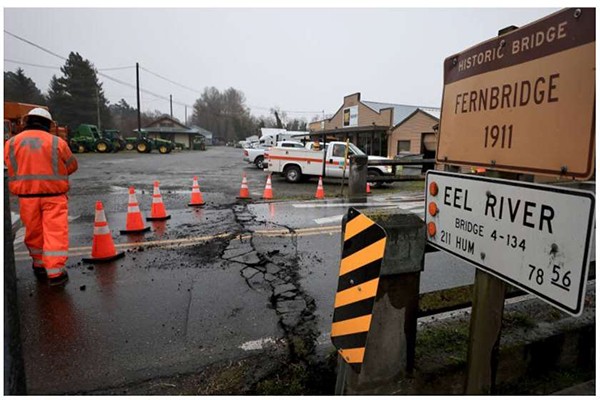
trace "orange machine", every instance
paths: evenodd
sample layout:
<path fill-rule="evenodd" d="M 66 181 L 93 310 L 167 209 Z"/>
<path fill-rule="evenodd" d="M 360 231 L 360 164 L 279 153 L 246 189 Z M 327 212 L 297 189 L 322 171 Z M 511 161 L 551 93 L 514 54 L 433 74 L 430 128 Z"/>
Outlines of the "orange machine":
<path fill-rule="evenodd" d="M 48 110 L 48 107 L 44 106 L 24 103 L 12 102 L 4 102 L 4 140 L 7 140 L 19 133 L 24 129 L 23 117 L 31 110 L 35 108 L 43 108 Z M 68 131 L 66 127 L 57 125 L 54 121 L 51 128 L 51 133 L 62 138 L 63 139 L 68 142 Z"/>

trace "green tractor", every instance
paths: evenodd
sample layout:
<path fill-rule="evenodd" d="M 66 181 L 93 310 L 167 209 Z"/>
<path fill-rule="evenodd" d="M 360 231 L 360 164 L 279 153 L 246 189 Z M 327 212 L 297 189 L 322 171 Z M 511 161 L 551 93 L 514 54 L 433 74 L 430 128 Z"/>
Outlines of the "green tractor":
<path fill-rule="evenodd" d="M 130 150 L 136 149 L 140 153 L 150 153 L 153 149 L 157 149 L 161 154 L 167 154 L 171 152 L 174 148 L 174 144 L 170 141 L 162 139 L 153 139 L 148 137 L 146 132 L 142 130 L 138 135 L 138 137 L 129 137 L 124 140 L 126 140 L 125 149 Z"/>
<path fill-rule="evenodd" d="M 113 151 L 113 145 L 110 140 L 109 140 L 101 136 L 95 125 L 85 124 L 80 124 L 75 131 L 74 135 L 70 140 L 70 147 L 73 152 L 82 153 L 91 151 L 95 151 L 101 153 L 107 153 Z"/>
<path fill-rule="evenodd" d="M 126 143 L 125 139 L 121 136 L 119 131 L 116 129 L 105 129 L 102 133 L 102 137 L 110 141 L 112 145 L 114 152 L 117 152 L 125 149 Z"/>

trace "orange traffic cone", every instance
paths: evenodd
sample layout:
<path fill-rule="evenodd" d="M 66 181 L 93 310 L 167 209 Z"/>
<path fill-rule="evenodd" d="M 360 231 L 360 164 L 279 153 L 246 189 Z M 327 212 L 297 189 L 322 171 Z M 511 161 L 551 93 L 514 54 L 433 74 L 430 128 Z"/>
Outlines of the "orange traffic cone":
<path fill-rule="evenodd" d="M 369 182 L 367 182 L 366 185 L 366 193 L 367 195 L 371 195 L 372 194 L 371 191 L 371 187 Z"/>
<path fill-rule="evenodd" d="M 315 196 L 316 199 L 324 199 L 325 197 L 324 189 L 323 188 L 322 177 L 319 177 L 319 180 L 317 190 Z"/>
<path fill-rule="evenodd" d="M 150 226 L 146 227 L 144 224 L 143 217 L 139 207 L 139 203 L 137 201 L 134 187 L 129 187 L 129 196 L 127 217 L 125 230 L 120 230 L 120 234 L 141 233 L 146 232 L 150 230 Z"/>
<path fill-rule="evenodd" d="M 97 200 L 96 204 L 93 241 L 91 254 L 91 258 L 83 258 L 82 261 L 91 263 L 98 262 L 107 262 L 115 260 L 119 258 L 124 257 L 125 253 L 121 252 L 117 253 L 114 244 L 112 237 L 105 215 L 102 202 Z"/>
<path fill-rule="evenodd" d="M 270 200 L 273 199 L 273 195 L 271 179 L 271 174 L 269 174 L 267 180 L 265 188 L 263 194 L 262 198 L 266 200 Z"/>
<path fill-rule="evenodd" d="M 189 202 L 188 206 L 201 206 L 205 205 L 201 191 L 198 182 L 198 178 L 194 175 L 193 180 L 192 191 L 190 203 Z"/>
<path fill-rule="evenodd" d="M 154 189 L 153 193 L 152 198 L 151 216 L 145 219 L 149 221 L 162 220 L 166 220 L 171 218 L 171 216 L 167 215 L 165 207 L 160 192 L 159 186 L 159 182 L 155 180 L 154 185 Z"/>
<path fill-rule="evenodd" d="M 246 174 L 244 173 L 243 172 L 243 177 L 240 189 L 239 195 L 236 199 L 251 199 L 247 182 Z"/>

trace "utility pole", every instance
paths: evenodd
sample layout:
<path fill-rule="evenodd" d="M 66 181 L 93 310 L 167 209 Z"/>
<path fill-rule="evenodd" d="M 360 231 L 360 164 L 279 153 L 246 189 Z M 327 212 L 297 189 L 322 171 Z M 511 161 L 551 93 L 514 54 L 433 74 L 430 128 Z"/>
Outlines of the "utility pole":
<path fill-rule="evenodd" d="M 136 62 L 136 84 L 137 104 L 137 118 L 138 134 L 142 133 L 141 132 L 141 122 L 140 101 L 140 96 L 139 75 L 139 63 Z"/>
<path fill-rule="evenodd" d="M 173 114 L 172 99 L 172 95 L 170 95 L 170 115 L 171 119 L 173 118 Z"/>
<path fill-rule="evenodd" d="M 185 117 L 184 121 L 185 119 L 184 125 L 188 126 L 187 125 L 187 105 L 184 106 L 185 111 L 185 115 L 184 119 Z"/>
<path fill-rule="evenodd" d="M 100 110 L 100 104 L 99 93 L 99 89 L 100 88 L 96 87 L 96 91 L 97 107 L 97 126 L 99 131 L 101 131 L 101 127 Z"/>

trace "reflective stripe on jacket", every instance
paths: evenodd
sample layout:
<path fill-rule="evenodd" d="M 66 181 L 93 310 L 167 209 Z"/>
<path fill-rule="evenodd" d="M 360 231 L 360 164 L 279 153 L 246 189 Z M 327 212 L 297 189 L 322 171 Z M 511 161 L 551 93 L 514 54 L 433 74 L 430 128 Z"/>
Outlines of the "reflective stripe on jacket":
<path fill-rule="evenodd" d="M 66 193 L 69 189 L 68 176 L 77 170 L 78 164 L 68 145 L 63 139 L 40 130 L 25 130 L 5 143 L 4 156 L 5 163 L 8 169 L 9 183 L 10 192 L 16 195 L 53 194 Z"/>

